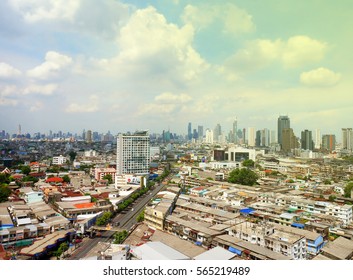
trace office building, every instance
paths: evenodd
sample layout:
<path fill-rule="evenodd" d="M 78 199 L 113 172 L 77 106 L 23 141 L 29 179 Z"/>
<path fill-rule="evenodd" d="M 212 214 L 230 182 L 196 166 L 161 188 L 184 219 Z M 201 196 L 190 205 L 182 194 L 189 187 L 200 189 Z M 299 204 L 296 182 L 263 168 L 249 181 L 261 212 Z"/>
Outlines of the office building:
<path fill-rule="evenodd" d="M 281 138 L 282 136 L 282 148 L 283 152 L 287 153 L 292 152 L 293 149 L 299 148 L 299 144 L 297 139 L 295 135 L 294 134 L 293 129 L 289 128 L 284 128 L 282 131 Z"/>
<path fill-rule="evenodd" d="M 279 116 L 278 121 L 277 128 L 278 138 L 278 142 L 281 146 L 283 145 L 282 140 L 283 129 L 289 129 L 290 127 L 290 120 L 288 116 Z"/>
<path fill-rule="evenodd" d="M 190 121 L 188 124 L 188 139 L 189 141 L 192 140 L 192 126 Z"/>
<path fill-rule="evenodd" d="M 312 131 L 306 130 L 305 130 L 301 132 L 301 149 L 306 150 L 310 150 L 312 151 L 314 147 L 314 143 L 312 139 Z"/>
<path fill-rule="evenodd" d="M 235 119 L 233 123 L 233 127 L 232 132 L 233 139 L 231 139 L 233 143 L 237 144 L 238 142 L 237 129 L 238 131 L 237 126 L 237 119 L 235 116 Z"/>
<path fill-rule="evenodd" d="M 255 127 L 249 127 L 248 130 L 248 146 L 250 147 L 254 147 L 255 145 Z"/>
<path fill-rule="evenodd" d="M 217 124 L 213 132 L 214 141 L 216 142 L 220 142 L 220 136 L 222 135 L 222 131 L 221 126 L 220 124 Z"/>
<path fill-rule="evenodd" d="M 203 126 L 199 125 L 198 128 L 198 138 L 201 142 L 202 140 L 204 135 L 203 134 Z"/>
<path fill-rule="evenodd" d="M 342 148 L 345 150 L 352 151 L 353 149 L 353 132 L 352 128 L 342 128 Z"/>
<path fill-rule="evenodd" d="M 331 151 L 335 150 L 336 146 L 336 142 L 335 135 L 329 134 L 331 135 L 323 135 L 322 138 L 322 149 L 328 151 L 332 152 Z"/>
<path fill-rule="evenodd" d="M 138 131 L 132 134 L 119 134 L 117 138 L 117 167 L 116 169 L 117 175 L 130 174 L 143 175 L 149 173 L 150 155 L 150 139 L 147 131 Z"/>
<path fill-rule="evenodd" d="M 319 149 L 321 148 L 322 140 L 321 133 L 320 129 L 315 129 L 315 140 L 314 140 L 315 142 L 314 147 L 315 149 Z"/>

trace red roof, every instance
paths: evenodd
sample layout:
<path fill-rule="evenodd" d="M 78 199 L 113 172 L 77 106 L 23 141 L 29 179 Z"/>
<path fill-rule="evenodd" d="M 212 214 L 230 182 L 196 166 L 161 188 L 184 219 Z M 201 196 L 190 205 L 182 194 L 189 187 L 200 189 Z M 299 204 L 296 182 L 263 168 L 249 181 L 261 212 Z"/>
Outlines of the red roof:
<path fill-rule="evenodd" d="M 89 202 L 91 203 L 79 203 L 74 205 L 75 207 L 81 209 L 86 208 L 90 208 L 94 207 L 95 203 Z"/>
<path fill-rule="evenodd" d="M 59 183 L 63 182 L 63 179 L 59 177 L 50 177 L 52 178 L 48 178 L 46 181 L 47 183 L 51 183 L 51 182 L 55 183 Z"/>

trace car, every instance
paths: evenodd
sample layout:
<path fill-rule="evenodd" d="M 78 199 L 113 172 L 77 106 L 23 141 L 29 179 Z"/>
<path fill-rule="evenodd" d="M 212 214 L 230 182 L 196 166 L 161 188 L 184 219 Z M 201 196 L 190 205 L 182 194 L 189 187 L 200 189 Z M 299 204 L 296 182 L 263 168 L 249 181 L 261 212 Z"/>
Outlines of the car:
<path fill-rule="evenodd" d="M 131 211 L 134 211 L 134 208 L 132 208 Z"/>

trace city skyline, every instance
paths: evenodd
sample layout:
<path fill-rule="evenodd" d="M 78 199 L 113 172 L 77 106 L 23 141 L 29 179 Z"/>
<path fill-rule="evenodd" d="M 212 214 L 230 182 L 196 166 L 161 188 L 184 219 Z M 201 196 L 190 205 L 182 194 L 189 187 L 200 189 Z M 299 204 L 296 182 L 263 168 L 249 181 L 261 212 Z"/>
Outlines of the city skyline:
<path fill-rule="evenodd" d="M 139 1 L 79 1 L 31 1 L 18 0 L 0 2 L 0 108 L 1 128 L 15 134 L 20 123 L 23 132 L 76 131 L 88 130 L 117 132 L 145 129 L 158 133 L 167 128 L 184 135 L 189 121 L 195 130 L 200 125 L 212 129 L 219 123 L 226 134 L 231 130 L 236 116 L 238 128 L 275 129 L 278 116 L 289 115 L 296 137 L 302 131 L 320 129 L 321 135 L 334 134 L 341 140 L 342 128 L 351 128 L 353 124 L 348 117 L 352 109 L 350 93 L 353 81 L 353 71 L 347 63 L 353 56 L 351 51 L 352 31 L 346 27 L 353 22 L 348 7 L 348 0 L 338 3 L 310 1 L 271 1 L 252 3 L 244 0 L 216 3 L 212 1 L 150 1 L 146 4 Z"/>

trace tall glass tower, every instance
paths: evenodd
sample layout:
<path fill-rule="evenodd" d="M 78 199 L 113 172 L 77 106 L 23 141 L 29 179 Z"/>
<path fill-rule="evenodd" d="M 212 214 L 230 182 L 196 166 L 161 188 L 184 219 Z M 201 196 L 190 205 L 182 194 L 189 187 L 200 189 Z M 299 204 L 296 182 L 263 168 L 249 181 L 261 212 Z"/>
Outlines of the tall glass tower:
<path fill-rule="evenodd" d="M 278 137 L 278 142 L 282 147 L 283 143 L 283 136 L 282 138 L 283 133 L 283 129 L 289 129 L 290 127 L 290 120 L 288 116 L 279 116 L 278 121 L 277 127 Z"/>

